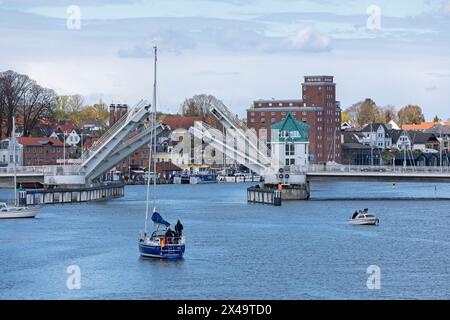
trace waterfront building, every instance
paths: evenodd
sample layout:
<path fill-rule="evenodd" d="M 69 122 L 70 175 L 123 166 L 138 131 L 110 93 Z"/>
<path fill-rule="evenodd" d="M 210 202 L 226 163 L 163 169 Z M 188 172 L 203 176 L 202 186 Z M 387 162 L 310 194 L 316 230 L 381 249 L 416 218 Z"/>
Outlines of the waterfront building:
<path fill-rule="evenodd" d="M 56 139 L 44 137 L 40 138 L 32 137 L 19 137 L 18 141 L 22 146 L 22 151 L 23 165 L 26 166 L 55 165 L 58 163 L 58 159 L 64 159 L 64 143 Z"/>
<path fill-rule="evenodd" d="M 278 159 L 279 163 L 278 164 L 279 167 L 290 166 L 307 166 L 309 163 L 309 131 L 310 127 L 306 122 L 302 122 L 295 120 L 291 113 L 288 113 L 286 117 L 283 121 L 275 123 L 271 126 L 272 137 L 271 140 L 271 149 L 272 159 Z"/>
<path fill-rule="evenodd" d="M 341 159 L 341 145 L 340 141 L 341 121 L 341 113 L 340 104 L 336 99 L 336 85 L 332 76 L 305 76 L 302 84 L 301 99 L 284 99 L 280 100 L 274 99 L 254 101 L 252 107 L 247 110 L 247 126 L 256 130 L 258 135 L 263 128 L 267 133 L 267 137 L 271 136 L 271 127 L 273 124 L 284 120 L 289 112 L 297 121 L 306 122 L 310 127 L 309 135 L 311 163 L 325 163 L 329 161 L 334 161 L 339 163 Z"/>

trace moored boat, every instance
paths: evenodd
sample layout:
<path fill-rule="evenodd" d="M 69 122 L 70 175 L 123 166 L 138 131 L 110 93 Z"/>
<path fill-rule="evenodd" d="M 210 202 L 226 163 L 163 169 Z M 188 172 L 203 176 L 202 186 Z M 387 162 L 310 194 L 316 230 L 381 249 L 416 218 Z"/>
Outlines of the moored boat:
<path fill-rule="evenodd" d="M 30 218 L 34 218 L 37 214 L 37 209 L 35 208 L 25 207 L 9 206 L 5 203 L 0 203 L 0 219 L 15 219 Z"/>
<path fill-rule="evenodd" d="M 24 206 L 18 206 L 17 195 L 17 174 L 16 170 L 17 166 L 16 161 L 17 161 L 16 150 L 16 142 L 15 123 L 15 119 L 13 116 L 12 123 L 11 141 L 13 144 L 13 152 L 14 156 L 12 156 L 14 164 L 14 181 L 13 179 L 14 187 L 13 195 L 14 197 L 14 206 L 9 206 L 5 203 L 0 203 L 0 219 L 13 219 L 34 218 L 37 214 L 37 208 L 33 208 L 26 206 L 26 200 Z M 20 192 L 24 191 L 21 184 L 19 191 Z"/>

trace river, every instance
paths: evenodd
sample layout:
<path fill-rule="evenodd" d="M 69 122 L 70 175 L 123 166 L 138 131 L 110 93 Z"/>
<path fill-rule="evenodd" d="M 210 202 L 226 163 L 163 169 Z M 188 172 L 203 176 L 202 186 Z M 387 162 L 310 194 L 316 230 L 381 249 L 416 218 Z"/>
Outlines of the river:
<path fill-rule="evenodd" d="M 185 257 L 177 262 L 140 258 L 137 243 L 138 235 L 144 224 L 145 186 L 128 186 L 125 197 L 105 202 L 46 206 L 42 208 L 37 218 L 30 220 L 0 220 L 0 299 L 450 299 L 450 200 L 436 200 L 435 197 L 450 197 L 450 185 L 409 183 L 393 185 L 380 182 L 322 182 L 312 184 L 312 200 L 300 202 L 284 202 L 282 207 L 248 204 L 246 200 L 246 184 L 182 185 L 157 185 L 158 211 L 174 225 L 179 218 L 183 224 L 187 242 Z M 379 227 L 356 227 L 347 222 L 354 209 L 370 208 L 380 219 Z M 78 266 L 80 273 L 80 289 L 70 289 L 67 285 L 69 266 Z M 379 290 L 367 285 L 369 265 L 378 268 Z M 0 190 L 0 198 L 10 199 L 10 190 Z"/>

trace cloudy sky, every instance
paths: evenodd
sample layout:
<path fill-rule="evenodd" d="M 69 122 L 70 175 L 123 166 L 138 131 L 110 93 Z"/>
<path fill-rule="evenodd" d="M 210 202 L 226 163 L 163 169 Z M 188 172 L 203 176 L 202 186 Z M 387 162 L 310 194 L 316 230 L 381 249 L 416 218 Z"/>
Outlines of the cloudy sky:
<path fill-rule="evenodd" d="M 151 99 L 153 71 L 151 49 L 154 44 L 159 45 L 159 107 L 162 111 L 177 112 L 184 98 L 200 93 L 211 93 L 221 99 L 237 113 L 243 115 L 253 100 L 264 98 L 299 98 L 301 83 L 304 75 L 326 74 L 335 76 L 338 97 L 344 108 L 369 96 L 380 105 L 393 104 L 399 108 L 409 103 L 421 104 L 428 119 L 437 114 L 445 118 L 450 117 L 450 0 L 213 0 L 54 0 L 0 0 L 0 70 L 12 69 L 29 75 L 43 85 L 54 89 L 60 94 L 83 94 L 89 103 L 101 97 L 106 102 L 132 104 L 142 98 Z M 79 25 L 76 19 L 78 9 L 81 17 Z"/>

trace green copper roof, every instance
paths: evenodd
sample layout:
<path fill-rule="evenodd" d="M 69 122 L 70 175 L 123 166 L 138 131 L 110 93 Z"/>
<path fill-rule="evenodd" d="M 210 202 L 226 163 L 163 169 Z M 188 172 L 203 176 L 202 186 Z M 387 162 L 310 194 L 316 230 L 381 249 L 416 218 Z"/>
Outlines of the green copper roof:
<path fill-rule="evenodd" d="M 309 141 L 309 130 L 310 126 L 307 123 L 298 121 L 293 117 L 291 113 L 289 113 L 283 121 L 275 123 L 271 126 L 272 130 L 278 130 L 280 134 L 280 141 Z M 289 136 L 284 136 L 282 132 L 287 132 Z"/>

